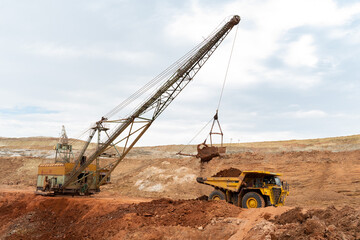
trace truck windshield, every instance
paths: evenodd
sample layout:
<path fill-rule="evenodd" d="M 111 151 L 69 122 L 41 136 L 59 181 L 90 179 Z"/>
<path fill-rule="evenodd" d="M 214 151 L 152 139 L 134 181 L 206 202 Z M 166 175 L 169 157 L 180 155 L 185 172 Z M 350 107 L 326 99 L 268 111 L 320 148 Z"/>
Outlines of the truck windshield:
<path fill-rule="evenodd" d="M 282 185 L 281 182 L 280 178 L 276 177 L 275 176 L 275 181 L 276 185 L 281 186 Z"/>

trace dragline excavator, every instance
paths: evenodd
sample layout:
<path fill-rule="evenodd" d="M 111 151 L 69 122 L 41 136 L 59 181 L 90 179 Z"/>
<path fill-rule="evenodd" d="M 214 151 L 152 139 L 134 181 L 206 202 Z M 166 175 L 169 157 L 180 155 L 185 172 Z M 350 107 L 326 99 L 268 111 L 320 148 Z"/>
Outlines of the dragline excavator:
<path fill-rule="evenodd" d="M 57 161 L 51 164 L 41 164 L 38 169 L 37 188 L 36 193 L 43 195 L 49 195 L 69 193 L 74 194 L 88 194 L 100 191 L 100 186 L 106 183 L 109 179 L 111 173 L 125 157 L 154 121 L 187 85 L 210 57 L 225 38 L 234 26 L 240 22 L 240 17 L 236 15 L 230 17 L 201 43 L 154 79 L 155 81 L 148 83 L 156 89 L 149 97 L 129 114 L 125 118 L 113 120 L 110 119 L 113 113 L 104 116 L 98 121 L 91 128 L 86 142 L 73 161 Z M 100 156 L 110 148 L 116 151 L 117 157 L 110 163 L 105 166 L 100 167 Z M 91 142 L 97 132 L 98 144 L 96 148 L 91 148 Z M 115 127 L 110 131 L 106 124 L 115 124 Z M 136 92 L 127 101 L 133 100 L 140 92 Z M 100 132 L 105 136 L 100 144 Z M 69 148 L 68 144 L 59 146 Z M 159 84 L 155 86 L 155 82 Z"/>

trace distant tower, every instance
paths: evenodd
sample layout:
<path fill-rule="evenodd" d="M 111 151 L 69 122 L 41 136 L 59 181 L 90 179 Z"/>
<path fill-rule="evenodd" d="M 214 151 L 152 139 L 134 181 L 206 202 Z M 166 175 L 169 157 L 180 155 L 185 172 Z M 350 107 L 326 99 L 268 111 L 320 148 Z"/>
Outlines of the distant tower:
<path fill-rule="evenodd" d="M 64 125 L 63 125 L 59 140 L 60 141 L 56 144 L 55 149 L 56 153 L 55 154 L 55 163 L 69 163 L 71 158 L 72 155 L 73 157 L 72 146 L 73 145 L 69 145 L 69 141 L 66 133 Z"/>
<path fill-rule="evenodd" d="M 68 139 L 64 125 L 62 125 L 62 129 L 59 141 L 59 143 L 64 144 L 68 144 Z"/>

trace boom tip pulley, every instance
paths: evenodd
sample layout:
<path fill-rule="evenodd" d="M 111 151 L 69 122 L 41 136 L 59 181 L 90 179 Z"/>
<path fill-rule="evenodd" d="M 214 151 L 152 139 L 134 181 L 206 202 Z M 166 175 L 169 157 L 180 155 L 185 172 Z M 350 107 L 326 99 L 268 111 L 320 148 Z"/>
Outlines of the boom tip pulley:
<path fill-rule="evenodd" d="M 241 19 L 239 15 L 234 15 L 232 19 L 230 20 L 235 24 L 233 25 L 237 25 L 240 21 Z"/>

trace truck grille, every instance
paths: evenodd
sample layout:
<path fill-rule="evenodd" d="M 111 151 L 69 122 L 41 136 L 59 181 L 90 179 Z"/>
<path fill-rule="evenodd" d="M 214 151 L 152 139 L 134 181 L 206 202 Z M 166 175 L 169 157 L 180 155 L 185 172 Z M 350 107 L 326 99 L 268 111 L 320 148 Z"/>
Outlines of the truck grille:
<path fill-rule="evenodd" d="M 275 204 L 278 204 L 279 203 L 279 199 L 281 194 L 281 188 L 272 188 L 273 198 L 275 202 Z"/>

